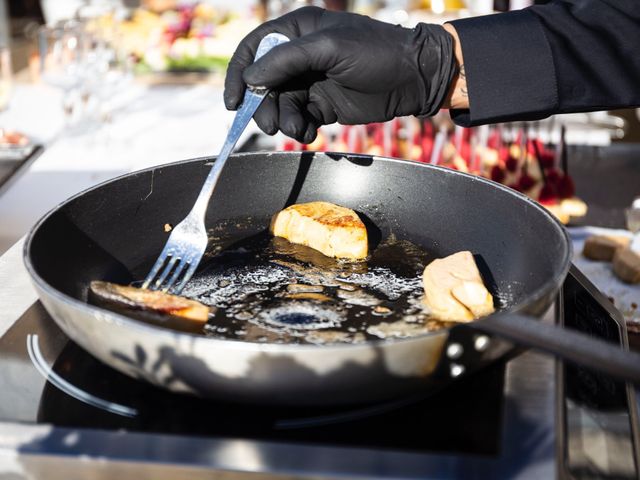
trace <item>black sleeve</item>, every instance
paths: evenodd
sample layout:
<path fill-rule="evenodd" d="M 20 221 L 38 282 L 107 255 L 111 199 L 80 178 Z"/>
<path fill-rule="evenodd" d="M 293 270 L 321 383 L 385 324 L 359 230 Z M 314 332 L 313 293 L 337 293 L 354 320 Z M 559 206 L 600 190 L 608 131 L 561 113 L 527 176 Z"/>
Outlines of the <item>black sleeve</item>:
<path fill-rule="evenodd" d="M 451 22 L 458 32 L 463 52 L 470 106 L 470 110 L 451 110 L 451 116 L 457 124 L 468 126 L 496 122 L 540 119 L 556 113 L 590 111 L 640 106 L 640 0 L 559 0 L 547 4 L 512 12 L 460 20 Z"/>

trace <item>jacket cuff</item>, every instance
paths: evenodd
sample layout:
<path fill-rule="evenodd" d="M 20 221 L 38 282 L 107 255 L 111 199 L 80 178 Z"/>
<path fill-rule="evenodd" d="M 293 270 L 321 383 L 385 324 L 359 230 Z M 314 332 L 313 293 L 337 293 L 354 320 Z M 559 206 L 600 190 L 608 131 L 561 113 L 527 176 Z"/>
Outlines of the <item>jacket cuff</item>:
<path fill-rule="evenodd" d="M 450 22 L 457 31 L 462 47 L 470 108 L 466 110 L 450 110 L 451 117 L 457 125 L 470 126 L 516 120 L 536 120 L 550 115 L 558 106 L 558 94 L 555 70 L 551 50 L 543 29 L 537 17 L 525 9 L 518 11 L 465 19 Z"/>

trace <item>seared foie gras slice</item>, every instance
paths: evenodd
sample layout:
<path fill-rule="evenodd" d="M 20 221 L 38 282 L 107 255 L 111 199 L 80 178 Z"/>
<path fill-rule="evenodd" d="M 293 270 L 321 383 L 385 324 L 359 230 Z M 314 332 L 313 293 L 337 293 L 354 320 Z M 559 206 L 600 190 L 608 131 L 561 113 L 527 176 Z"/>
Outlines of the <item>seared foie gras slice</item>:
<path fill-rule="evenodd" d="M 91 293 L 102 301 L 122 307 L 138 310 L 144 310 L 156 313 L 175 316 L 203 323 L 207 322 L 210 312 L 210 308 L 196 301 L 182 297 L 157 291 L 127 286 L 101 281 L 92 281 L 90 285 Z"/>
<path fill-rule="evenodd" d="M 494 312 L 493 297 L 485 287 L 472 254 L 468 251 L 461 251 L 442 259 L 435 260 L 426 267 L 423 273 L 423 285 L 425 293 L 424 301 L 429 308 L 434 319 L 445 321 L 467 322 Z"/>
<path fill-rule="evenodd" d="M 271 221 L 270 230 L 274 236 L 282 237 L 293 243 L 304 245 L 319 251 L 325 255 L 330 257 L 350 259 L 354 260 L 363 259 L 368 255 L 368 247 L 367 232 L 364 224 L 353 210 L 326 202 L 318 201 L 308 203 L 292 205 L 275 214 Z"/>

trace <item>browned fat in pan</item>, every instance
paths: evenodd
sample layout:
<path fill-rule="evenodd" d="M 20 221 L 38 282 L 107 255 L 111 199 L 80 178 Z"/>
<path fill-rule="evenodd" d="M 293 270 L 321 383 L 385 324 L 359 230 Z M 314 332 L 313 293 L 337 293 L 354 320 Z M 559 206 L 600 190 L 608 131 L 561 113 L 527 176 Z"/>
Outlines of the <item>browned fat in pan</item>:
<path fill-rule="evenodd" d="M 375 247 L 365 261 L 347 262 L 330 258 L 308 247 L 293 244 L 282 238 L 273 238 L 266 232 L 240 240 L 219 251 L 214 247 L 214 253 L 198 275 L 193 278 L 182 294 L 217 308 L 202 333 L 213 337 L 267 343 L 357 343 L 372 339 L 416 336 L 451 325 L 431 319 L 423 306 L 421 274 L 434 255 L 411 242 L 390 237 Z"/>

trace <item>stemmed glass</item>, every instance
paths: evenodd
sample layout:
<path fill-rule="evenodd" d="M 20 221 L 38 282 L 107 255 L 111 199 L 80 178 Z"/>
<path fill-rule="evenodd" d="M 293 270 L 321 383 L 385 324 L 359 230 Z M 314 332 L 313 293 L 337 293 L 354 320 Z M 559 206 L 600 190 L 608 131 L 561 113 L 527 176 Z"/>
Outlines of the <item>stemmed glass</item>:
<path fill-rule="evenodd" d="M 62 104 L 65 115 L 67 126 L 71 123 L 78 106 L 79 88 L 83 80 L 86 55 L 85 38 L 82 25 L 72 20 L 52 27 L 43 26 L 38 31 L 38 47 L 40 58 L 40 74 L 43 81 L 48 84 L 62 90 Z"/>
<path fill-rule="evenodd" d="M 113 6 L 113 2 L 107 2 L 100 0 L 95 0 L 77 10 L 76 16 L 83 23 L 86 43 L 86 72 L 82 88 L 83 105 L 91 104 L 97 111 L 100 121 L 106 123 L 110 123 L 115 103 L 115 98 L 125 91 L 127 86 L 132 78 L 132 65 L 130 60 L 123 52 L 120 42 L 120 28 L 119 21 L 127 11 Z"/>

